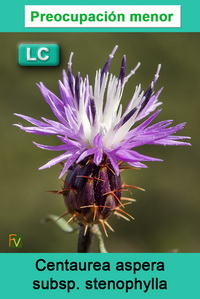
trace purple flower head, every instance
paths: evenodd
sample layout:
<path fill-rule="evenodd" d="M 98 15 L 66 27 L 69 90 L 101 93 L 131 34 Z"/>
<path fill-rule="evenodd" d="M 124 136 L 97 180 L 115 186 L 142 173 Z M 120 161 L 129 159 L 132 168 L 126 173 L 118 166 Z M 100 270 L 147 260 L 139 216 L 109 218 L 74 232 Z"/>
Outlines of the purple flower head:
<path fill-rule="evenodd" d="M 158 79 L 161 66 L 159 65 L 153 80 L 147 90 L 143 91 L 141 85 L 136 86 L 135 91 L 126 108 L 124 110 L 121 103 L 124 88 L 130 78 L 137 71 L 139 64 L 126 76 L 126 57 L 123 55 L 119 76 L 117 77 L 109 73 L 109 67 L 117 49 L 117 45 L 110 54 L 104 68 L 96 71 L 94 87 L 90 85 L 88 76 L 84 79 L 78 74 L 74 77 L 72 73 L 72 60 L 73 52 L 70 56 L 67 75 L 63 70 L 63 82 L 59 81 L 60 99 L 40 82 L 38 86 L 44 98 L 50 107 L 57 120 L 51 120 L 43 117 L 39 120 L 19 114 L 14 114 L 34 125 L 29 127 L 16 124 L 19 128 L 29 133 L 44 135 L 56 135 L 61 144 L 56 146 L 44 145 L 33 142 L 37 147 L 52 151 L 64 151 L 60 155 L 54 158 L 39 169 L 45 169 L 63 161 L 63 168 L 60 175 L 61 178 L 67 171 L 63 189 L 57 193 L 63 194 L 67 211 L 71 216 L 69 221 L 73 219 L 85 226 L 84 235 L 86 235 L 88 228 L 99 221 L 107 235 L 105 225 L 112 230 L 107 221 L 111 214 L 115 214 L 127 220 L 130 215 L 124 211 L 124 206 L 134 200 L 120 196 L 122 191 L 130 187 L 136 188 L 138 187 L 121 184 L 120 176 L 121 162 L 129 163 L 130 167 L 143 168 L 148 167 L 142 162 L 153 161 L 162 161 L 162 160 L 144 155 L 138 152 L 138 148 L 144 144 L 167 145 L 191 145 L 180 140 L 190 138 L 185 136 L 175 136 L 174 134 L 183 128 L 186 123 L 170 126 L 173 120 L 167 120 L 151 124 L 162 109 L 155 109 L 162 104 L 157 100 L 162 90 L 153 92 Z M 145 118 L 143 122 L 137 123 Z M 122 203 L 123 199 L 127 202 Z"/>
<path fill-rule="evenodd" d="M 62 151 L 64 152 L 38 169 L 44 169 L 61 162 L 65 162 L 60 177 L 64 175 L 73 163 L 78 163 L 88 156 L 93 156 L 94 163 L 98 166 L 101 162 L 105 154 L 108 157 L 116 174 L 119 175 L 119 165 L 118 161 L 123 161 L 129 163 L 132 167 L 144 168 L 148 167 L 141 162 L 150 161 L 163 161 L 160 159 L 154 158 L 141 154 L 133 149 L 141 146 L 145 144 L 168 145 L 191 145 L 180 140 L 190 138 L 185 136 L 174 136 L 175 133 L 183 128 L 185 123 L 170 127 L 172 120 L 162 121 L 152 125 L 151 123 L 161 111 L 161 108 L 154 112 L 156 108 L 162 104 L 158 99 L 162 89 L 154 93 L 154 88 L 159 76 L 161 65 L 159 65 L 153 80 L 147 90 L 143 91 L 141 85 L 136 86 L 134 93 L 126 108 L 123 110 L 121 102 L 124 88 L 129 79 L 136 71 L 140 65 L 140 63 L 126 76 L 126 57 L 123 56 L 120 70 L 119 77 L 109 74 L 109 67 L 112 60 L 117 49 L 117 46 L 115 46 L 104 67 L 96 71 L 94 87 L 90 85 L 88 75 L 84 80 L 79 73 L 74 77 L 72 73 L 72 59 L 73 53 L 71 53 L 68 64 L 68 74 L 63 70 L 63 82 L 59 80 L 60 98 L 53 93 L 41 83 L 37 85 L 58 121 L 52 120 L 42 117 L 42 121 L 37 120 L 27 116 L 19 114 L 15 114 L 35 126 L 26 127 L 16 124 L 20 128 L 26 132 L 41 135 L 56 135 L 62 144 L 55 146 L 44 145 L 33 142 L 38 147 L 52 151 Z M 142 118 L 146 118 L 143 123 L 137 124 Z"/>

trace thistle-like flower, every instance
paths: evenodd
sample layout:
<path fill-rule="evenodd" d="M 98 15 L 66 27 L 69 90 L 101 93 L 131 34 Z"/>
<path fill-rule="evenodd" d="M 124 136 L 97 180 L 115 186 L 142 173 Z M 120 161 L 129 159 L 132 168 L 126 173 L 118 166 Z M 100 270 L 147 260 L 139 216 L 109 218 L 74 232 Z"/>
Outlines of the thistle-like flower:
<path fill-rule="evenodd" d="M 100 221 L 106 233 L 105 225 L 111 228 L 107 221 L 108 217 L 113 213 L 126 219 L 130 216 L 123 208 L 131 199 L 121 198 L 121 192 L 129 186 L 120 183 L 120 168 L 147 168 L 143 162 L 150 161 L 161 161 L 163 160 L 144 155 L 138 152 L 140 146 L 145 144 L 162 145 L 191 145 L 180 140 L 190 138 L 185 136 L 174 136 L 176 132 L 184 128 L 185 123 L 170 127 L 172 120 L 167 120 L 151 124 L 162 109 L 155 109 L 162 104 L 158 99 L 162 89 L 155 93 L 154 89 L 159 76 L 161 66 L 159 65 L 153 80 L 147 90 L 143 91 L 140 85 L 136 86 L 135 91 L 126 108 L 122 108 L 121 101 L 125 85 L 138 68 L 140 63 L 126 76 L 126 57 L 123 56 L 118 78 L 108 72 L 111 61 L 117 48 L 116 45 L 102 69 L 96 72 L 94 87 L 90 86 L 88 75 L 84 80 L 79 73 L 74 77 L 72 73 L 72 60 L 73 52 L 70 56 L 67 75 L 63 70 L 63 82 L 59 81 L 60 99 L 40 82 L 38 86 L 44 98 L 49 105 L 57 121 L 42 117 L 41 121 L 19 114 L 15 114 L 35 126 L 27 127 L 15 124 L 21 129 L 29 133 L 44 135 L 55 135 L 61 141 L 61 145 L 51 146 L 34 143 L 37 147 L 52 151 L 65 151 L 38 169 L 44 169 L 61 162 L 63 167 L 60 178 L 67 173 L 62 191 L 67 209 L 73 219 L 85 225 L 85 235 L 88 227 Z M 137 124 L 144 117 L 144 121 Z M 127 163 L 125 167 L 123 163 Z"/>

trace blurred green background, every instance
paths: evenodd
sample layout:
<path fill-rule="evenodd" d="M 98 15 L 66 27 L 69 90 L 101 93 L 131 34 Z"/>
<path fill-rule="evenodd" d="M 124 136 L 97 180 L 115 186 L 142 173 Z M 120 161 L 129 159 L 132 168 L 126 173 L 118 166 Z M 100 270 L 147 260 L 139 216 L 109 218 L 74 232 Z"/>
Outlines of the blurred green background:
<path fill-rule="evenodd" d="M 159 100 L 164 102 L 163 109 L 157 120 L 173 119 L 175 124 L 186 121 L 187 125 L 180 134 L 192 137 L 192 147 L 178 147 L 144 146 L 139 149 L 141 153 L 164 159 L 164 162 L 148 163 L 148 169 L 140 170 L 127 170 L 122 173 L 122 180 L 129 184 L 133 184 L 145 188 L 146 192 L 134 190 L 132 195 L 138 201 L 125 209 L 135 217 L 135 221 L 128 222 L 113 216 L 109 221 L 116 233 L 109 232 L 109 237 L 104 239 L 109 252 L 170 252 L 176 250 L 180 252 L 200 252 L 200 238 L 199 159 L 200 140 L 199 136 L 200 110 L 199 88 L 200 82 L 200 34 L 186 33 L 82 33 L 0 33 L 0 74 L 1 78 L 0 99 L 0 134 L 1 138 L 0 197 L 1 210 L 0 221 L 0 252 L 76 252 L 77 234 L 67 235 L 60 231 L 54 223 L 41 224 L 41 219 L 48 214 L 60 215 L 66 210 L 61 196 L 45 192 L 49 190 L 60 190 L 63 181 L 57 179 L 61 168 L 59 165 L 46 170 L 37 171 L 38 168 L 56 155 L 56 153 L 42 150 L 35 147 L 31 142 L 34 141 L 45 144 L 57 144 L 57 137 L 39 136 L 26 133 L 11 125 L 15 123 L 28 124 L 13 115 L 14 112 L 31 116 L 38 119 L 42 116 L 54 119 L 50 109 L 42 97 L 35 83 L 41 81 L 50 89 L 58 95 L 58 87 L 57 82 L 61 77 L 62 69 L 66 67 L 70 52 L 74 51 L 73 66 L 74 73 L 81 72 L 82 76 L 89 75 L 91 84 L 93 83 L 96 69 L 102 67 L 114 46 L 118 44 L 119 48 L 112 63 L 110 71 L 118 76 L 122 55 L 127 54 L 127 71 L 131 70 L 139 60 L 143 64 L 127 85 L 123 99 L 124 105 L 128 102 L 137 84 L 141 82 L 144 90 L 151 81 L 159 63 L 163 64 L 157 88 L 165 86 Z M 57 67 L 20 67 L 17 62 L 17 48 L 19 43 L 31 43 L 33 42 L 44 43 L 48 42 L 57 43 L 61 46 L 61 64 Z M 8 233 L 23 233 L 23 249 L 8 248 Z M 97 245 L 95 241 L 93 251 L 97 251 Z"/>

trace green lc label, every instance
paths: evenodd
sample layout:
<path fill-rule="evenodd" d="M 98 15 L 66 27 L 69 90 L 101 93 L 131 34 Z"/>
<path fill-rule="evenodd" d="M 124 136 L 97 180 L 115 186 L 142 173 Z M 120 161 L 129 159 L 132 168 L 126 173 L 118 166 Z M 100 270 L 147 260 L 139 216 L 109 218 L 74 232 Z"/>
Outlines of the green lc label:
<path fill-rule="evenodd" d="M 60 49 L 59 45 L 55 44 L 20 44 L 18 48 L 18 64 L 21 66 L 58 66 L 60 62 Z"/>

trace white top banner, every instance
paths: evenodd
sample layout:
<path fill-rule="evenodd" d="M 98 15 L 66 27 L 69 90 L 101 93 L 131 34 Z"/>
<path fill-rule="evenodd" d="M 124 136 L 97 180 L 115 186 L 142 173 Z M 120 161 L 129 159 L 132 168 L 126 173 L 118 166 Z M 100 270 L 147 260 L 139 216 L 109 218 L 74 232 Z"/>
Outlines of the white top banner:
<path fill-rule="evenodd" d="M 52 27 L 61 28 L 103 28 L 117 28 L 121 27 L 132 28 L 136 27 L 141 28 L 141 27 L 146 28 L 181 27 L 181 5 L 105 5 L 32 5 L 25 5 L 25 27 L 34 28 L 54 28 Z"/>

